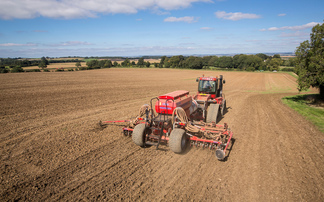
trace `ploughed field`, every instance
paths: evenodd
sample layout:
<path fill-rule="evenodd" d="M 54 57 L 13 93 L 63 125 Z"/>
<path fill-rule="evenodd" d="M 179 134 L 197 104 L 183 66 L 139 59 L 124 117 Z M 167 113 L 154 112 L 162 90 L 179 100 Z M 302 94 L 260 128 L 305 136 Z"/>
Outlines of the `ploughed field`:
<path fill-rule="evenodd" d="M 126 200 L 169 201 L 173 200 L 242 201 L 321 201 L 324 197 L 324 135 L 295 111 L 282 104 L 281 97 L 298 93 L 296 89 L 296 80 L 288 74 L 270 73 L 224 72 L 158 69 L 103 69 L 89 71 L 65 72 L 0 74 L 0 81 L 0 197 L 1 201 L 25 200 L 40 201 L 65 200 Z M 102 130 L 97 129 L 96 124 L 101 120 L 121 120 L 136 116 L 141 106 L 147 103 L 153 97 L 177 90 L 188 90 L 192 94 L 196 93 L 197 85 L 195 78 L 203 74 L 207 76 L 223 74 L 226 81 L 224 88 L 228 111 L 219 123 L 227 122 L 234 133 L 235 141 L 226 162 L 218 161 L 213 150 L 198 148 L 192 148 L 183 155 L 174 154 L 167 146 L 161 146 L 159 151 L 155 147 L 141 148 L 133 143 L 131 138 L 121 135 L 121 126 L 112 125 Z"/>

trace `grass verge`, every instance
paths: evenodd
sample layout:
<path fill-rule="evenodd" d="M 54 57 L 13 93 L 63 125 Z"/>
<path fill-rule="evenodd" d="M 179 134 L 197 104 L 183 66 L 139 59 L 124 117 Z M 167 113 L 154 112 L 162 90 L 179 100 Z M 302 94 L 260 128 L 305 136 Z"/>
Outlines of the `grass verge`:
<path fill-rule="evenodd" d="M 316 94 L 305 94 L 307 95 L 302 95 L 290 96 L 282 98 L 283 103 L 287 105 L 305 117 L 313 123 L 318 127 L 320 131 L 324 133 L 324 108 L 322 107 L 317 107 L 313 106 L 314 103 L 318 95 Z"/>

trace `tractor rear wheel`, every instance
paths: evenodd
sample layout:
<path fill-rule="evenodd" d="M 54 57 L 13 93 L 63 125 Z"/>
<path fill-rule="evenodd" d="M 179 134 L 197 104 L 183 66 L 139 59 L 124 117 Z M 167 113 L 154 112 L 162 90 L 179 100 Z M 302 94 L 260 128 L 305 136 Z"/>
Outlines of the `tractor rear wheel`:
<path fill-rule="evenodd" d="M 214 122 L 217 123 L 218 121 L 219 111 L 220 105 L 218 104 L 210 104 L 207 110 L 207 114 L 206 121 L 208 123 Z"/>
<path fill-rule="evenodd" d="M 188 144 L 188 137 L 185 131 L 185 130 L 178 128 L 174 128 L 176 129 L 173 129 L 170 135 L 169 144 L 170 149 L 175 153 L 183 153 L 185 150 Z"/>
<path fill-rule="evenodd" d="M 145 124 L 140 124 L 136 125 L 133 131 L 132 135 L 132 139 L 135 144 L 139 146 L 144 147 L 145 145 L 145 137 L 148 130 L 148 126 L 147 128 Z"/>
<path fill-rule="evenodd" d="M 226 100 L 223 100 L 222 104 L 221 115 L 223 116 L 225 114 L 227 109 L 226 108 Z"/>

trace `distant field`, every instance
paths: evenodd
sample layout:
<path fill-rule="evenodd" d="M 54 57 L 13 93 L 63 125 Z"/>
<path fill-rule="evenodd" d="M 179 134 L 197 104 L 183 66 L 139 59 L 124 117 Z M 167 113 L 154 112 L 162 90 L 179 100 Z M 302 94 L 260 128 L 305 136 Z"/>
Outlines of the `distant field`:
<path fill-rule="evenodd" d="M 59 58 L 49 59 L 52 60 L 76 60 L 76 59 L 80 60 L 84 60 L 84 58 L 82 57 L 72 57 L 74 58 L 70 57 L 72 58 L 67 57 L 65 58 Z"/>
<path fill-rule="evenodd" d="M 49 58 L 51 59 L 46 58 L 49 60 L 76 60 L 76 59 L 80 60 L 84 60 L 84 58 L 80 57 L 74 57 L 72 58 L 66 57 L 64 58 Z M 21 60 L 27 59 L 30 60 L 39 60 L 42 58 L 22 58 Z"/>
<path fill-rule="evenodd" d="M 287 59 L 297 57 L 295 56 L 281 56 L 282 59 Z"/>
<path fill-rule="evenodd" d="M 75 64 L 77 63 L 75 62 L 70 62 L 68 63 L 52 63 L 46 67 L 48 68 L 46 69 L 50 69 L 63 68 L 65 69 L 70 68 L 76 68 Z M 149 61 L 151 63 L 159 63 L 160 61 L 160 59 L 146 59 L 143 61 Z M 30 69 L 39 69 L 39 67 L 37 66 L 32 66 L 28 67 L 24 67 L 23 69 L 27 70 Z M 117 61 L 118 63 L 119 64 L 120 64 L 125 60 L 112 60 L 112 62 Z M 83 67 L 87 67 L 86 62 L 81 62 L 81 66 Z M 62 59 L 76 59 L 83 60 L 83 58 L 59 58 Z M 134 60 L 130 60 L 131 62 L 134 61 L 136 64 L 138 61 L 138 59 Z M 90 61 L 92 59 L 87 59 L 87 61 Z M 103 59 L 98 59 L 101 60 Z"/>
<path fill-rule="evenodd" d="M 151 63 L 156 63 L 154 62 L 159 63 L 160 63 L 160 59 L 146 59 L 143 61 L 149 61 Z"/>
<path fill-rule="evenodd" d="M 76 68 L 75 64 L 77 63 L 73 62 L 70 62 L 72 63 L 53 63 L 47 66 L 47 69 L 66 68 L 64 69 L 71 68 Z M 23 69 L 39 69 L 39 67 L 37 66 L 32 66 L 28 67 L 24 67 Z M 81 66 L 84 67 L 86 67 L 86 62 L 81 62 Z"/>
<path fill-rule="evenodd" d="M 160 59 L 144 59 L 145 62 L 149 61 L 151 63 L 160 63 Z M 112 60 L 112 62 L 117 61 L 118 63 L 119 64 L 120 64 L 125 60 Z M 130 62 L 134 62 L 133 61 L 136 63 L 138 62 L 138 59 L 133 60 L 130 60 Z"/>

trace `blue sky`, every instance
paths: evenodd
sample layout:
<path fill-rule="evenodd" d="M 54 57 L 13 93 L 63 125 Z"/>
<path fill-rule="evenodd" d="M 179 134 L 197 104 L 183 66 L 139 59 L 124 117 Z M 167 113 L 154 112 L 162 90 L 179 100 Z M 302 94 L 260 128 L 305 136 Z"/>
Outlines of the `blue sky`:
<path fill-rule="evenodd" d="M 0 57 L 38 57 L 47 56 L 51 57 L 74 56 L 126 56 L 159 55 L 222 54 L 255 53 L 282 52 L 293 52 L 300 43 L 308 39 L 313 26 L 324 21 L 324 0 L 273 0 L 269 1 L 255 0 L 90 0 L 0 0 Z"/>

